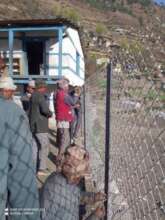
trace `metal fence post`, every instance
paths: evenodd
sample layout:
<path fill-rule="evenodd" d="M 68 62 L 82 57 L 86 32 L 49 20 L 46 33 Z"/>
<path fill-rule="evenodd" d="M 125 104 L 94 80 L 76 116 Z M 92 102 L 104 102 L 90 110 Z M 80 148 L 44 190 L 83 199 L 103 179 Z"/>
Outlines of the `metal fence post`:
<path fill-rule="evenodd" d="M 83 117 L 83 131 L 84 135 L 83 133 L 84 137 L 84 146 L 86 150 L 86 105 L 85 94 L 86 96 L 85 91 L 85 84 L 83 87 L 83 114 L 84 112 Z"/>
<path fill-rule="evenodd" d="M 110 62 L 107 67 L 107 77 L 106 94 L 106 115 L 105 124 L 106 128 L 105 137 L 105 189 L 105 193 L 107 196 L 107 200 L 105 202 L 105 216 L 104 220 L 108 220 L 108 202 L 109 184 L 109 172 L 110 154 L 110 110 L 111 112 L 110 106 L 111 86 L 111 81 L 112 65 Z"/>

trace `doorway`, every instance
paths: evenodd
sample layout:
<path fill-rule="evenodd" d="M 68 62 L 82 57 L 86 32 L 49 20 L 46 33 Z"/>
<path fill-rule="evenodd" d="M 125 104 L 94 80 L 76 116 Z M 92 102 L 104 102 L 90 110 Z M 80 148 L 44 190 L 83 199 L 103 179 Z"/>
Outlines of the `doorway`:
<path fill-rule="evenodd" d="M 26 43 L 26 47 L 28 63 L 28 69 L 29 75 L 40 75 L 40 71 L 42 65 L 43 67 L 43 62 L 44 46 L 44 42 L 40 41 L 27 41 Z"/>

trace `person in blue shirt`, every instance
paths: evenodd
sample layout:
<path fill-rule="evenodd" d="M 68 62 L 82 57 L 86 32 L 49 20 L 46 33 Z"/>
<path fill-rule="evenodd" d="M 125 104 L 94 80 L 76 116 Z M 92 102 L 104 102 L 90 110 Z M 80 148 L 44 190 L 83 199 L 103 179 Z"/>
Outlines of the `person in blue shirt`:
<path fill-rule="evenodd" d="M 30 131 L 29 124 L 26 114 L 23 110 L 10 99 L 6 98 L 4 91 L 8 89 L 8 91 L 14 86 L 13 82 L 6 77 L 6 81 L 1 76 L 0 81 L 0 219 L 5 220 L 6 216 L 10 216 L 9 219 L 12 220 L 40 220 L 39 206 L 39 202 L 37 186 L 35 174 L 34 163 L 32 156 L 32 135 Z"/>

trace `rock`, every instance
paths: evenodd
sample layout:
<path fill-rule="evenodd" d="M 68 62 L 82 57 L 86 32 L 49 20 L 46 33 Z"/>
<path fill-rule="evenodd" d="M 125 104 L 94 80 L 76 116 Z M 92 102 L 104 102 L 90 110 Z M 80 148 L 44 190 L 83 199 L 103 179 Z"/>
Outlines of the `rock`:
<path fill-rule="evenodd" d="M 133 101 L 129 100 L 123 100 L 122 102 L 121 100 L 120 107 L 121 109 L 128 112 L 133 111 L 138 111 L 141 107 L 141 106 L 140 102 Z"/>
<path fill-rule="evenodd" d="M 111 43 L 108 39 L 105 44 L 106 48 L 111 46 Z"/>
<path fill-rule="evenodd" d="M 100 58 L 96 60 L 97 65 L 107 64 L 109 62 L 109 58 Z"/>
<path fill-rule="evenodd" d="M 165 126 L 165 112 L 159 111 L 155 111 L 151 113 L 153 119 L 154 117 L 156 125 L 156 126 L 163 127 Z"/>

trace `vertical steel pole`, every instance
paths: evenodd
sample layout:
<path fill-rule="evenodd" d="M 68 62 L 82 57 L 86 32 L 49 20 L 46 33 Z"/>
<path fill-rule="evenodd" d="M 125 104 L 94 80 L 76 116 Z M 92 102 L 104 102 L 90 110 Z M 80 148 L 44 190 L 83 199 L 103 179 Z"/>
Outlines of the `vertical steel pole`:
<path fill-rule="evenodd" d="M 76 50 L 76 73 L 79 77 L 80 73 L 80 56 L 78 52 Z"/>
<path fill-rule="evenodd" d="M 59 61 L 58 59 L 59 63 L 58 68 L 58 72 L 59 76 L 62 76 L 62 48 L 63 44 L 62 46 L 63 42 L 63 27 L 62 27 L 58 30 L 58 34 L 59 48 Z"/>
<path fill-rule="evenodd" d="M 13 47 L 14 35 L 13 30 L 9 30 L 8 33 L 8 37 L 9 51 L 9 73 L 11 77 L 13 74 Z"/>
<path fill-rule="evenodd" d="M 104 188 L 106 196 L 107 194 L 107 199 L 105 203 L 105 216 L 104 220 L 108 220 L 108 205 L 109 183 L 109 172 L 110 154 L 110 113 L 111 109 L 110 106 L 111 86 L 111 73 L 112 67 L 110 62 L 107 67 L 107 79 L 106 96 L 106 118 L 105 123 L 106 128 L 105 139 L 105 190 Z"/>
<path fill-rule="evenodd" d="M 85 98 L 86 93 L 85 88 L 85 84 L 83 87 L 83 117 L 84 123 L 83 121 L 84 125 L 83 128 L 84 126 L 83 130 L 84 128 L 84 146 L 86 150 L 86 96 Z"/>

